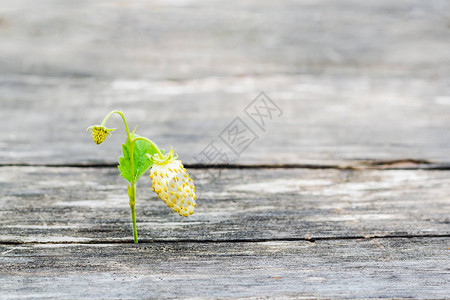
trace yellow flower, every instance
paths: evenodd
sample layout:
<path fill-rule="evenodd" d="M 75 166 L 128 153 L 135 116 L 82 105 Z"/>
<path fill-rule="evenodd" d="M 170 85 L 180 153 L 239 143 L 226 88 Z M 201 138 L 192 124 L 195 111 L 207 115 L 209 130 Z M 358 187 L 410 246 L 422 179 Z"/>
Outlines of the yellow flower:
<path fill-rule="evenodd" d="M 194 183 L 187 172 L 180 160 L 174 160 L 163 163 L 155 161 L 150 171 L 150 178 L 152 179 L 153 187 L 153 191 L 157 193 L 158 197 L 166 203 L 168 207 L 172 208 L 174 212 L 186 217 L 194 213 L 194 208 L 196 205 L 196 197 Z"/>
<path fill-rule="evenodd" d="M 97 125 L 93 125 L 95 126 L 91 126 L 86 130 L 91 130 L 92 132 L 92 137 L 95 143 L 97 144 L 101 144 L 105 140 L 108 135 L 111 135 L 111 132 L 115 130 L 116 129 L 110 129 L 103 126 Z"/>

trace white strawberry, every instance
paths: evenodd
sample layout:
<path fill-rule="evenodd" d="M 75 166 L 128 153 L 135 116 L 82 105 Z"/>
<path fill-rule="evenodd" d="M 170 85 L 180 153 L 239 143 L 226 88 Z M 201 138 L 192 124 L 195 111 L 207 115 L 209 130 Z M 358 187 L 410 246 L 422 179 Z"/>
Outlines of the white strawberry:
<path fill-rule="evenodd" d="M 180 160 L 161 161 L 155 160 L 150 172 L 150 177 L 152 180 L 153 191 L 157 193 L 158 197 L 164 201 L 171 208 L 182 216 L 186 217 L 194 213 L 194 208 L 196 205 L 196 197 L 194 183 L 187 172 Z"/>

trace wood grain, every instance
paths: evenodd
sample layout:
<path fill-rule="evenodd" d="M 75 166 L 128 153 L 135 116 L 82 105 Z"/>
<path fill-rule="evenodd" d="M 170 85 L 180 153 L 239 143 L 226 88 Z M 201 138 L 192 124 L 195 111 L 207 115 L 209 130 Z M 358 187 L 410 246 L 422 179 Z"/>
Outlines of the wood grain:
<path fill-rule="evenodd" d="M 172 145 L 186 163 L 196 163 L 195 156 L 220 134 L 235 117 L 240 116 L 260 137 L 239 157 L 230 155 L 231 162 L 237 164 L 273 164 L 356 165 L 359 161 L 415 159 L 449 165 L 450 131 L 450 38 L 448 23 L 449 3 L 442 1 L 380 1 L 370 4 L 351 0 L 335 2 L 330 1 L 298 2 L 247 1 L 243 4 L 230 4 L 223 1 L 170 3 L 148 2 L 72 1 L 0 1 L 0 118 L 3 124 L 0 139 L 0 164 L 80 164 L 116 162 L 125 135 L 117 119 L 109 125 L 121 128 L 105 145 L 95 146 L 84 131 L 90 125 L 99 123 L 108 111 L 118 108 L 124 110 L 132 126 L 139 125 L 138 132 L 153 139 L 165 149 Z M 266 132 L 262 132 L 244 113 L 244 109 L 262 90 L 283 109 L 283 115 L 268 122 Z M 219 139 L 220 147 L 232 153 Z"/>
<path fill-rule="evenodd" d="M 266 77 L 255 79 L 201 79 L 184 82 L 142 82 L 143 86 L 131 91 L 121 85 L 132 84 L 86 79 L 47 79 L 39 78 L 34 81 L 22 76 L 15 78 L 0 78 L 0 84 L 3 95 L 0 116 L 4 123 L 4 132 L 0 137 L 0 164 L 92 164 L 117 162 L 126 135 L 118 118 L 112 118 L 108 125 L 119 129 L 102 145 L 95 145 L 85 129 L 91 125 L 100 123 L 107 112 L 116 108 L 123 109 L 132 127 L 138 125 L 137 132 L 152 139 L 163 148 L 168 149 L 171 144 L 186 164 L 196 164 L 200 153 L 211 142 L 228 154 L 230 164 L 309 164 L 318 165 L 357 166 L 362 161 L 415 159 L 450 165 L 449 147 L 450 135 L 450 107 L 444 98 L 450 94 L 450 80 L 401 79 L 389 78 L 377 79 L 350 77 L 315 77 L 298 75 Z M 236 117 L 240 117 L 259 137 L 238 156 L 218 137 Z M 266 122 L 266 132 L 259 129 L 254 122 L 245 115 L 244 110 L 263 89 L 283 111 L 282 115 Z M 158 95 L 156 90 L 162 87 L 182 89 L 177 95 Z M 231 93 L 226 91 L 230 86 L 245 84 L 243 92 Z M 196 87 L 213 85 L 212 90 L 201 92 Z M 185 93 L 186 89 L 194 91 Z"/>
<path fill-rule="evenodd" d="M 137 246 L 130 244 L 113 244 L 91 245 L 81 244 L 59 245 L 0 245 L 0 282 L 2 299 L 57 298 L 218 298 L 270 297 L 297 298 L 448 298 L 448 283 L 450 279 L 449 267 L 449 239 L 434 238 L 430 239 L 373 239 L 306 242 L 222 243 L 150 243 Z"/>
<path fill-rule="evenodd" d="M 352 0 L 284 1 L 252 0 L 243 2 L 211 1 L 62 1 L 0 0 L 0 271 L 0 299 L 61 298 L 247 298 L 449 298 L 450 179 L 450 2 L 436 0 L 362 1 Z M 166 149 L 172 145 L 195 178 L 198 194 L 196 213 L 187 219 L 174 214 L 153 194 L 147 177 L 138 183 L 137 210 L 139 245 L 133 245 L 126 185 L 115 167 L 126 135 L 118 119 L 113 118 L 108 125 L 119 129 L 103 145 L 96 146 L 84 129 L 99 122 L 111 109 L 123 109 L 132 128 L 138 124 L 138 133 L 149 137 Z M 236 117 L 241 118 L 258 138 L 238 156 L 218 137 Z M 244 110 L 263 90 L 283 112 L 267 121 L 264 131 L 251 120 Z M 229 163 L 215 169 L 214 161 L 197 161 L 200 153 L 211 141 L 229 156 Z"/>
<path fill-rule="evenodd" d="M 5 73 L 58 77 L 132 78 L 163 79 L 186 79 L 222 76 L 278 74 L 282 73 L 323 74 L 389 75 L 413 77 L 449 75 L 450 55 L 447 50 L 450 43 L 448 21 L 450 5 L 447 1 L 425 1 L 415 0 L 364 2 L 353 0 L 286 1 L 280 2 L 254 0 L 238 3 L 217 0 L 209 1 L 151 1 L 113 2 L 105 0 L 95 1 L 58 1 L 2 0 L 0 4 L 1 22 L 0 70 Z"/>
<path fill-rule="evenodd" d="M 305 239 L 383 236 L 449 235 L 450 176 L 448 171 L 399 170 L 385 171 L 370 171 L 290 169 L 240 169 L 210 170 L 190 170 L 196 182 L 199 199 L 195 214 L 187 218 L 176 215 L 151 191 L 149 180 L 145 175 L 138 185 L 137 204 L 138 233 L 142 241 L 177 240 L 219 241 L 239 240 Z M 130 215 L 126 193 L 126 184 L 115 169 L 103 168 L 2 167 L 0 171 L 0 214 L 2 222 L 0 229 L 0 240 L 5 243 L 42 242 L 100 242 L 131 241 Z M 217 175 L 218 179 L 214 181 L 212 175 Z M 216 171 L 221 173 L 212 174 L 208 172 Z"/>

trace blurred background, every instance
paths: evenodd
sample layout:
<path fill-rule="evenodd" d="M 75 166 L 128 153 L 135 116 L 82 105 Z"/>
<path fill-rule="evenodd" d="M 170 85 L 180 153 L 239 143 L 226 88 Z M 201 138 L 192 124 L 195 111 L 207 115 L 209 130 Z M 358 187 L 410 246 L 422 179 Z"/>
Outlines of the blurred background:
<path fill-rule="evenodd" d="M 152 139 L 164 149 L 173 146 L 185 163 L 196 163 L 195 157 L 212 141 L 229 153 L 233 164 L 346 164 L 363 160 L 419 159 L 449 163 L 450 138 L 450 2 L 444 0 L 422 1 L 358 1 L 354 0 L 330 1 L 200 1 L 180 0 L 158 1 L 119 1 L 1 0 L 0 5 L 0 115 L 2 127 L 0 135 L 0 164 L 72 164 L 115 163 L 121 151 L 120 145 L 126 138 L 119 118 L 112 118 L 107 126 L 119 128 L 107 142 L 97 147 L 85 131 L 88 126 L 99 123 L 111 109 L 123 109 L 131 128 L 139 124 L 137 132 Z M 218 136 L 238 116 L 255 132 L 258 138 L 241 155 L 234 155 Z M 263 131 L 245 114 L 245 109 L 263 91 L 283 112 L 280 117 L 272 117 Z"/>

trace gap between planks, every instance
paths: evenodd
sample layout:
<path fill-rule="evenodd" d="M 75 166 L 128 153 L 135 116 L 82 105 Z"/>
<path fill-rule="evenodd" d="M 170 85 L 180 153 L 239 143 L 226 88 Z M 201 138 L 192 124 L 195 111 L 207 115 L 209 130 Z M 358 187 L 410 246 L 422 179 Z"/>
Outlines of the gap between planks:
<path fill-rule="evenodd" d="M 250 239 L 232 239 L 228 240 L 210 239 L 199 240 L 193 239 L 162 239 L 158 240 L 146 239 L 140 239 L 138 244 L 151 244 L 155 243 L 166 244 L 189 243 L 203 244 L 204 243 L 250 243 L 273 242 L 287 242 L 306 241 L 312 243 L 319 241 L 360 240 L 391 239 L 401 239 L 424 238 L 450 238 L 450 234 L 445 234 L 441 235 L 437 234 L 429 234 L 425 235 L 391 235 L 383 236 L 377 235 L 363 236 L 321 237 L 311 238 L 307 237 L 301 238 L 272 238 Z M 44 244 L 87 244 L 85 245 L 94 244 L 129 244 L 133 242 L 132 240 L 108 240 L 104 239 L 102 240 L 80 241 L 33 241 L 29 242 L 23 241 L 0 241 L 0 245 L 22 245 L 37 244 L 35 245 Z"/>
<path fill-rule="evenodd" d="M 450 170 L 450 164 L 446 163 L 433 162 L 428 160 L 412 159 L 400 159 L 398 160 L 361 160 L 360 162 L 347 164 L 185 164 L 185 168 L 198 169 L 209 169 L 213 168 L 224 169 L 280 169 L 284 168 L 289 169 L 326 169 L 349 170 L 439 170 L 446 171 Z M 117 167 L 118 163 L 81 163 L 59 164 L 44 164 L 22 163 L 17 163 L 5 164 L 0 164 L 0 167 L 35 167 L 74 168 L 110 168 Z"/>

